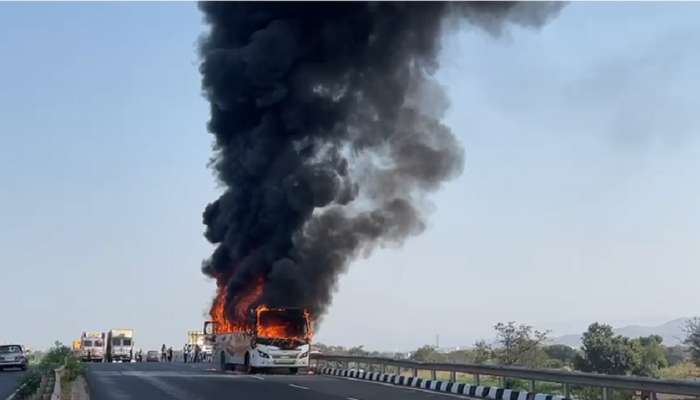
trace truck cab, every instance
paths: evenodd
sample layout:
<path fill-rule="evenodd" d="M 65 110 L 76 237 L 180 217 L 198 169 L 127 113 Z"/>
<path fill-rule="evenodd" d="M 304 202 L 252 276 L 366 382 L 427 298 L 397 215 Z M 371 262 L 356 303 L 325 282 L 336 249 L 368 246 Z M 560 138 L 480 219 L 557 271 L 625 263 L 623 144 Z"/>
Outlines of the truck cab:
<path fill-rule="evenodd" d="M 129 329 L 113 329 L 108 332 L 106 343 L 106 357 L 108 362 L 114 362 L 118 361 L 129 362 L 133 359 L 133 349 L 134 345 L 133 338 L 133 331 Z"/>
<path fill-rule="evenodd" d="M 100 362 L 104 360 L 105 346 L 105 336 L 103 332 L 83 332 L 81 336 L 79 350 L 80 357 L 82 361 L 91 362 Z"/>

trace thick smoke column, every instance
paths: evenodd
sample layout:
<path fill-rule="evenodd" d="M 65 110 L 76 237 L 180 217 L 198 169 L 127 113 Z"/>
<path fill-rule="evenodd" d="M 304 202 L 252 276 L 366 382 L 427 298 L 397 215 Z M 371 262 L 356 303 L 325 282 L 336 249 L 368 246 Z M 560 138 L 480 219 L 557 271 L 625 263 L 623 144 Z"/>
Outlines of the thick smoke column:
<path fill-rule="evenodd" d="M 437 68 L 439 41 L 445 21 L 465 20 L 492 33 L 499 33 L 505 21 L 525 26 L 539 26 L 560 9 L 558 4 L 448 3 L 274 3 L 202 3 L 201 8 L 211 29 L 201 44 L 203 88 L 212 108 L 208 129 L 215 135 L 215 154 L 211 163 L 225 189 L 220 198 L 207 206 L 203 216 L 207 239 L 218 246 L 211 257 L 203 263 L 203 273 L 216 278 L 220 288 L 226 291 L 226 315 L 232 319 L 238 318 L 236 306 L 251 302 L 251 290 L 262 282 L 262 294 L 253 302 L 272 306 L 305 307 L 318 319 L 329 304 L 338 276 L 355 256 L 368 254 L 374 247 L 401 241 L 424 230 L 423 196 L 462 171 L 464 150 L 440 119 L 448 104 L 440 86 L 430 77 Z"/>

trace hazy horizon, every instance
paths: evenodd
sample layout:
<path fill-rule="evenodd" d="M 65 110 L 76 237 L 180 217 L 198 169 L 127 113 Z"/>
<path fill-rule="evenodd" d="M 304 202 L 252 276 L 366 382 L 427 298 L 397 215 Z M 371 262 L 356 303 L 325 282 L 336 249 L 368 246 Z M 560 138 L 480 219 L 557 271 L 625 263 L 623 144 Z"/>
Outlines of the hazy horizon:
<path fill-rule="evenodd" d="M 498 39 L 470 26 L 445 35 L 437 76 L 452 102 L 445 121 L 466 148 L 465 172 L 433 195 L 427 230 L 398 248 L 383 249 L 355 262 L 340 279 L 334 301 L 315 338 L 318 342 L 390 351 L 406 350 L 433 343 L 438 333 L 444 347 L 468 345 L 479 339 L 492 337 L 492 326 L 499 321 L 515 321 L 552 331 L 552 337 L 581 332 L 592 322 L 650 326 L 697 315 L 700 309 L 697 237 L 700 233 L 699 188 L 695 184 L 700 172 L 700 122 L 697 118 L 700 56 L 695 52 L 700 4 L 572 3 L 540 30 L 514 28 Z M 201 94 L 196 43 L 204 28 L 201 14 L 193 3 L 43 4 L 0 4 L 0 87 L 0 181 L 5 193 L 0 197 L 2 293 L 5 305 L 0 340 L 44 348 L 59 340 L 67 344 L 85 330 L 135 329 L 137 348 L 156 349 L 163 343 L 180 348 L 188 330 L 201 329 L 214 293 L 214 283 L 200 272 L 200 264 L 212 251 L 203 236 L 202 209 L 220 193 L 208 164 L 213 137 L 205 131 L 209 107 Z"/>

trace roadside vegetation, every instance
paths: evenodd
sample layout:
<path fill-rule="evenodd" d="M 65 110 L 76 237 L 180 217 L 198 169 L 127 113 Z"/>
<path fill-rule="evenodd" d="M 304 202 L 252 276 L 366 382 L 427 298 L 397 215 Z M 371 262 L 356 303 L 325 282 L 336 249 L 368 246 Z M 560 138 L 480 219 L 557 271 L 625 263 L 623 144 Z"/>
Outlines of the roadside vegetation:
<path fill-rule="evenodd" d="M 700 317 L 688 321 L 686 329 L 687 336 L 682 345 L 666 346 L 661 336 L 655 335 L 631 338 L 615 334 L 611 326 L 597 322 L 590 325 L 582 337 L 582 345 L 579 349 L 559 344 L 550 344 L 549 331 L 536 330 L 531 326 L 514 322 L 499 323 L 494 326 L 495 338 L 494 342 L 478 341 L 471 348 L 449 351 L 442 351 L 433 346 L 423 346 L 409 353 L 399 353 L 367 351 L 361 346 L 349 348 L 316 344 L 315 349 L 327 354 L 404 358 L 425 362 L 485 364 L 523 366 L 533 368 L 550 368 L 619 375 L 631 375 L 658 378 L 689 380 L 700 380 Z M 528 381 L 506 380 L 505 385 L 512 388 L 527 388 Z M 585 390 L 581 388 L 580 398 L 595 398 L 585 394 Z M 484 383 L 498 385 L 503 383 L 495 379 Z M 620 393 L 613 397 L 622 399 L 627 398 L 626 394 Z M 545 391 L 550 388 L 538 386 L 538 390 Z M 560 388 L 552 387 L 551 392 L 557 392 Z"/>
<path fill-rule="evenodd" d="M 684 343 L 689 347 L 690 357 L 695 365 L 700 367 L 700 316 L 692 319 L 687 322 L 686 329 L 687 337 Z"/>
<path fill-rule="evenodd" d="M 55 375 L 53 371 L 61 366 L 65 367 L 61 381 L 64 385 L 69 387 L 71 382 L 82 374 L 82 366 L 74 355 L 69 347 L 63 345 L 59 342 L 55 342 L 54 346 L 45 353 L 35 353 L 30 356 L 30 361 L 28 371 L 19 382 L 20 388 L 17 397 L 21 399 L 40 399 L 49 398 L 53 390 L 55 379 Z"/>

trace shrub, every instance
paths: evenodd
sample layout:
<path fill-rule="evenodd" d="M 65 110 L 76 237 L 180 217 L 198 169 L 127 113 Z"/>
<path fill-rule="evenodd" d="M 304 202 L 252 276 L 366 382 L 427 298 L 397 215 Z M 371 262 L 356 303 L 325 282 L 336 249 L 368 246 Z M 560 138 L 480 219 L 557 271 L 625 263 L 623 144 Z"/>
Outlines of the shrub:
<path fill-rule="evenodd" d="M 64 379 L 71 382 L 77 378 L 83 371 L 83 366 L 75 356 L 71 355 L 66 358 L 65 369 L 63 376 Z"/>
<path fill-rule="evenodd" d="M 19 381 L 20 389 L 17 394 L 18 398 L 22 399 L 27 398 L 36 392 L 39 388 L 43 374 L 38 367 L 31 367 L 28 371 Z"/>
<path fill-rule="evenodd" d="M 38 363 L 31 365 L 28 371 L 19 382 L 21 388 L 18 394 L 18 398 L 27 398 L 36 392 L 39 388 L 43 377 L 51 378 L 54 370 L 62 365 L 66 365 L 66 375 L 68 380 L 71 381 L 77 377 L 82 371 L 82 367 L 78 361 L 72 354 L 70 348 L 64 346 L 59 342 L 55 342 L 55 345 L 47 352 L 41 358 Z"/>

